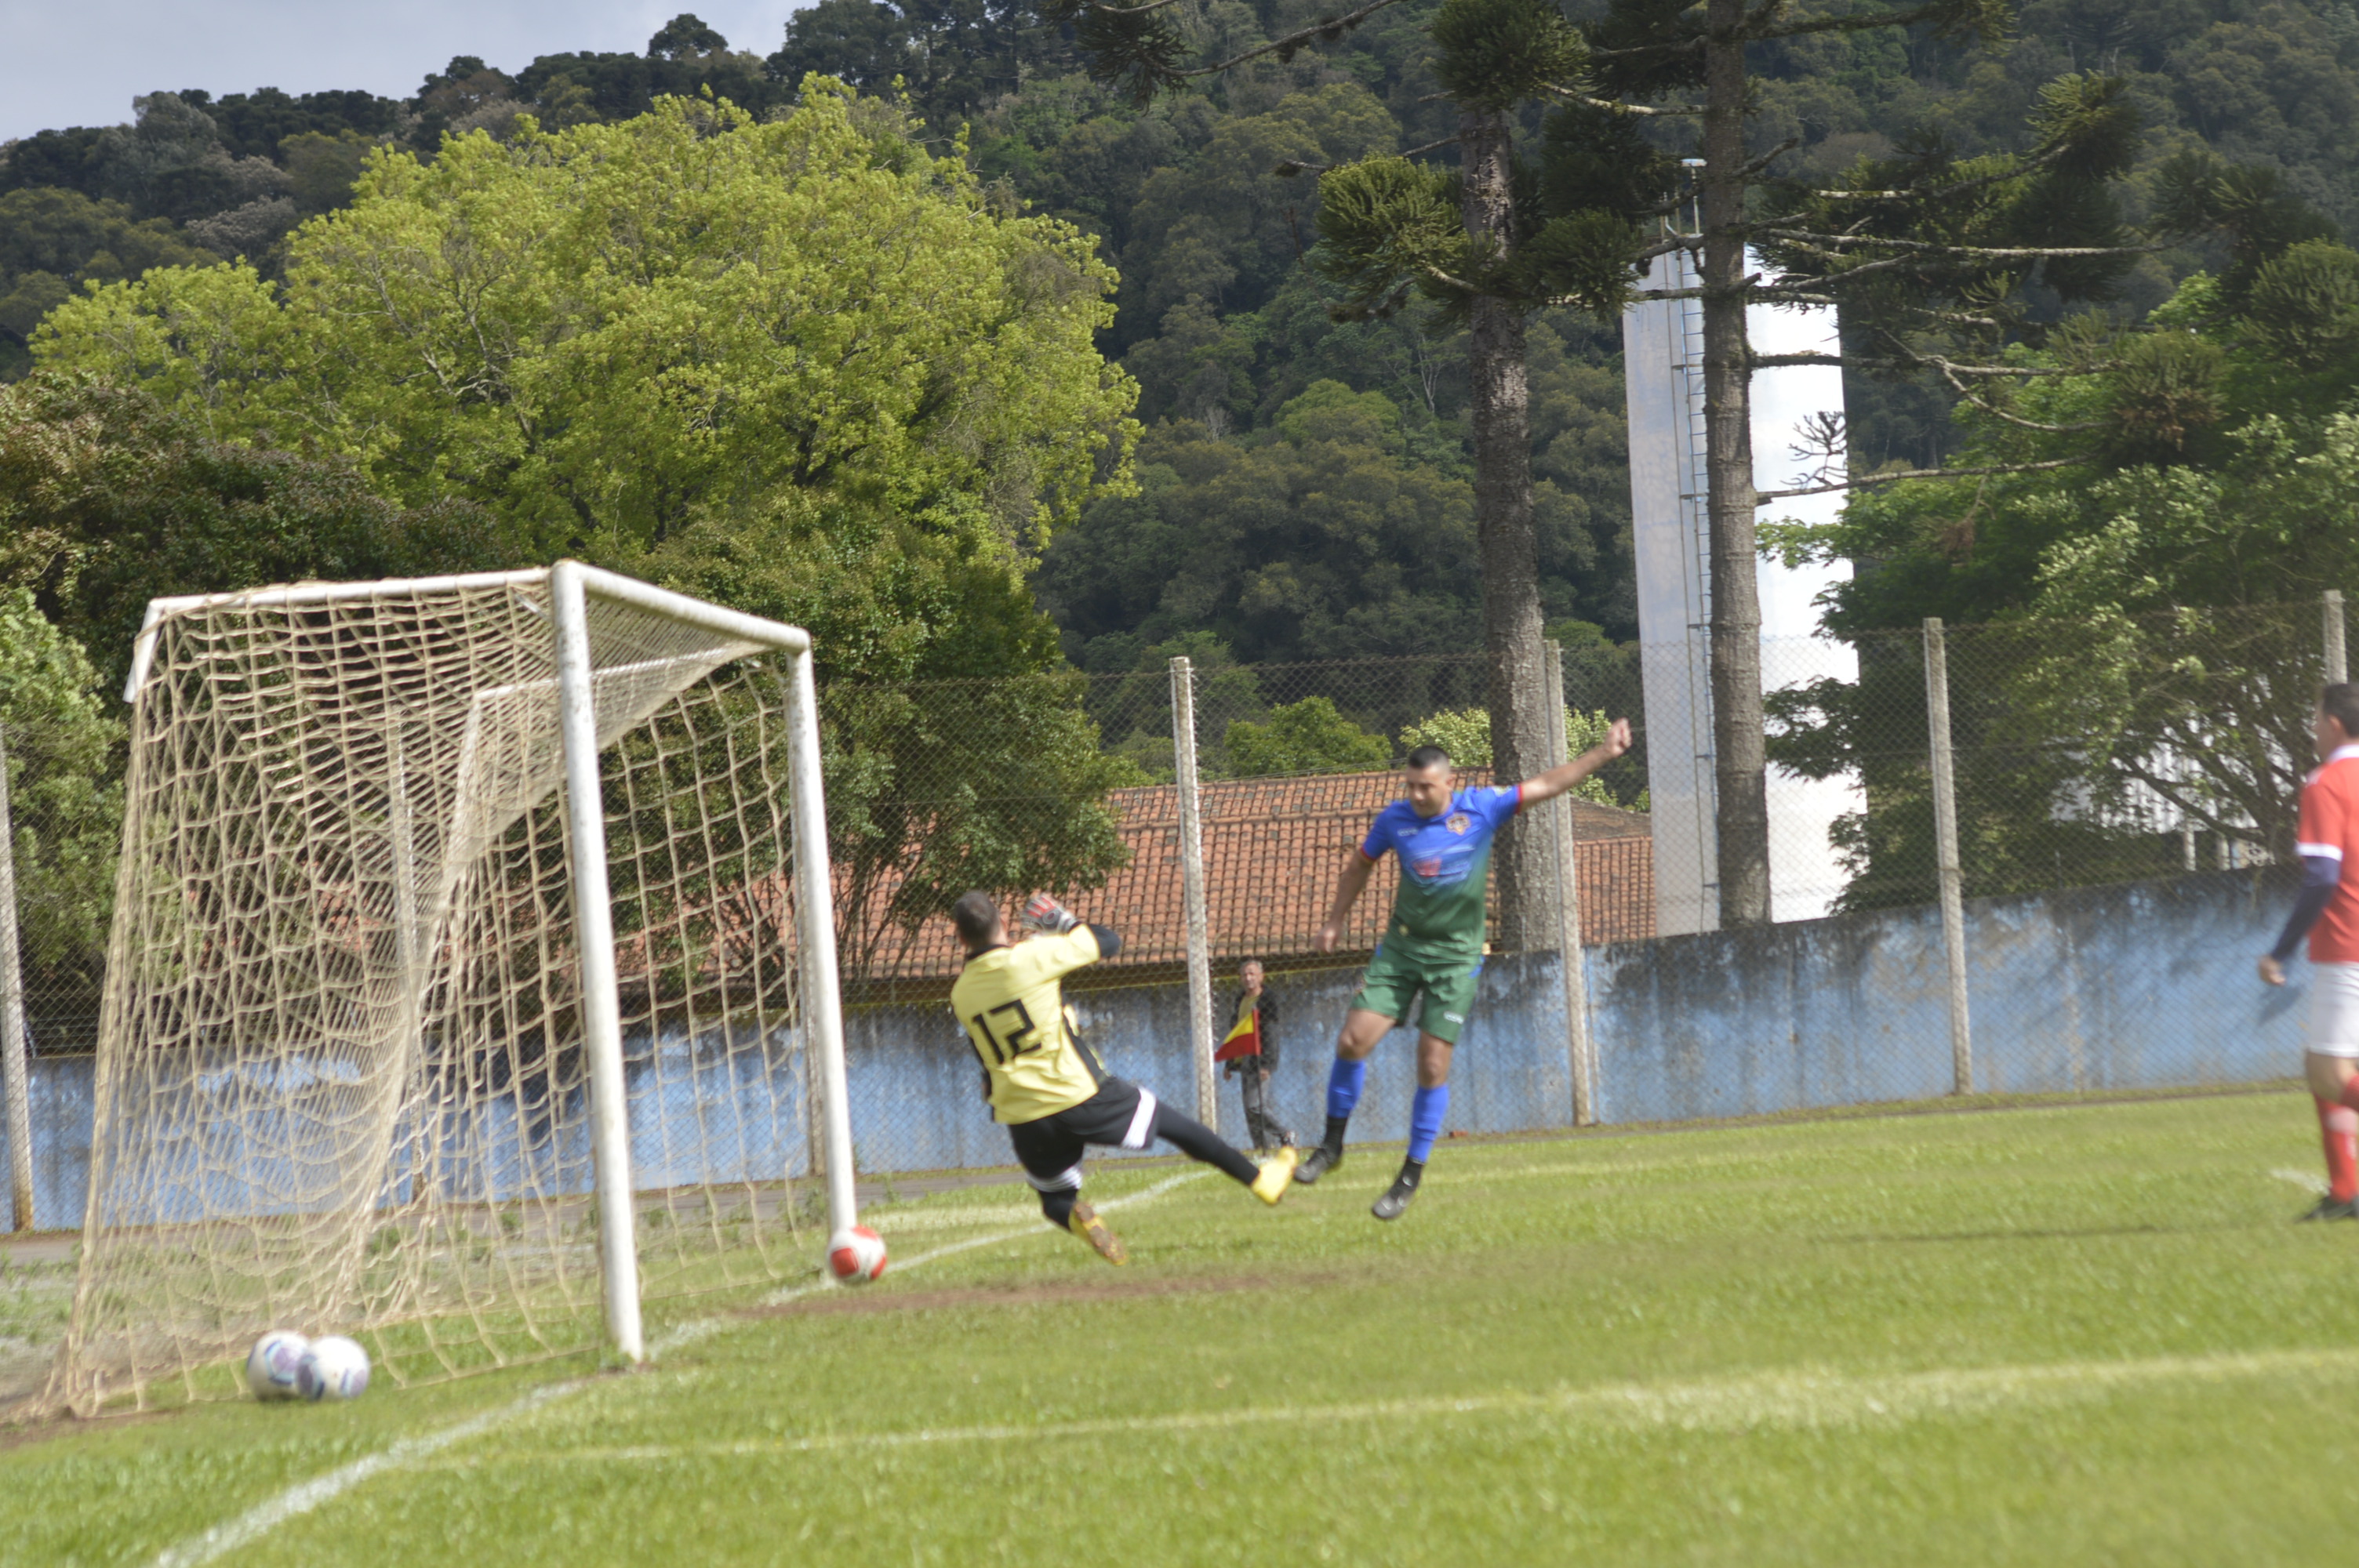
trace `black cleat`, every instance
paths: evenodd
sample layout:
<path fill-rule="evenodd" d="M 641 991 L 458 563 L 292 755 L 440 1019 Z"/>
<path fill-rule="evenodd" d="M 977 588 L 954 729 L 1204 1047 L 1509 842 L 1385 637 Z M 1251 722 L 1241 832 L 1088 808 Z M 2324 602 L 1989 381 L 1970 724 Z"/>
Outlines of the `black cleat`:
<path fill-rule="evenodd" d="M 1382 1222 L 1397 1219 L 1409 1206 L 1416 1195 L 1421 1183 L 1422 1165 L 1414 1162 L 1407 1162 L 1386 1192 L 1375 1202 L 1370 1212 Z"/>
<path fill-rule="evenodd" d="M 2298 1222 L 2359 1219 L 2359 1202 L 2334 1199 L 2330 1196 L 2321 1198 L 2315 1206 L 2298 1217 Z"/>
<path fill-rule="evenodd" d="M 1321 1144 L 1304 1158 L 1294 1173 L 1293 1181 L 1295 1184 L 1307 1185 L 1315 1184 L 1321 1176 L 1342 1164 L 1343 1156 L 1342 1149 Z"/>

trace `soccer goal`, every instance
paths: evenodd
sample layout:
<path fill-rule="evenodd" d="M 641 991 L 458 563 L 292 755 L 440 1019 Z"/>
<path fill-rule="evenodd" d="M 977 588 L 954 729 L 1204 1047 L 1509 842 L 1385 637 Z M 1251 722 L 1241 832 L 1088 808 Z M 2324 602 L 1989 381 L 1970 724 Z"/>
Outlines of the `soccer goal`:
<path fill-rule="evenodd" d="M 557 1355 L 646 1355 L 641 1303 L 808 1273 L 823 1232 L 856 1221 L 810 637 L 804 633 L 567 561 L 549 569 L 361 584 L 312 584 L 153 602 L 135 651 L 126 818 L 99 1044 L 90 1198 L 78 1282 L 49 1400 L 78 1410 L 235 1390 L 231 1359 L 270 1326 L 357 1335 L 398 1383 Z"/>

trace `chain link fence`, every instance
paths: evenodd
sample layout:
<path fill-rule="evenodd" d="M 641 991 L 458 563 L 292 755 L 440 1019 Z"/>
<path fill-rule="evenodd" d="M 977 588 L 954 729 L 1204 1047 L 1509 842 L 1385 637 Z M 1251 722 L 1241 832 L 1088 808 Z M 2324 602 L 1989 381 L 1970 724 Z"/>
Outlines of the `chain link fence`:
<path fill-rule="evenodd" d="M 15 925 L 23 1043 L 33 1054 L 83 1054 L 94 1049 L 117 846 L 122 828 L 123 729 L 118 722 L 64 719 L 0 724 L 0 757 L 4 755 L 7 863 L 0 874 L 13 874 L 15 898 L 5 919 Z"/>
<path fill-rule="evenodd" d="M 1878 633 L 1857 640 L 1857 678 L 1770 684 L 1771 759 L 1810 780 L 1850 780 L 1855 789 L 1830 839 L 1843 874 L 1832 912 L 1935 903 L 1940 882 L 1928 676 L 1929 652 L 1938 646 L 1945 666 L 1961 888 L 1968 899 L 2117 882 L 2276 861 L 2289 852 L 2299 786 L 2313 762 L 2309 729 L 2319 688 L 2332 666 L 2320 605 Z"/>

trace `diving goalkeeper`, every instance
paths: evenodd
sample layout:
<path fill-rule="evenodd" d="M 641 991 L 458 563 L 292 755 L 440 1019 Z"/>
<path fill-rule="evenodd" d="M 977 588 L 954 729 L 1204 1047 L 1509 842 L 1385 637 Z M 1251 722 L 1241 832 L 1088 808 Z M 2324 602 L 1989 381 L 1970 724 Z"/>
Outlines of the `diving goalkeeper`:
<path fill-rule="evenodd" d="M 967 958 L 950 997 L 984 1067 L 986 1097 L 998 1121 L 1007 1126 L 1016 1156 L 1050 1224 L 1074 1232 L 1114 1265 L 1127 1261 L 1125 1247 L 1080 1194 L 1086 1146 L 1143 1149 L 1157 1137 L 1231 1176 L 1268 1205 L 1277 1204 L 1292 1179 L 1296 1156 L 1288 1148 L 1260 1168 L 1207 1128 L 1158 1101 L 1152 1092 L 1106 1073 L 1094 1054 L 1081 1041 L 1061 999 L 1061 976 L 1118 952 L 1121 938 L 1106 926 L 1084 925 L 1047 893 L 1034 896 L 1020 918 L 1031 939 L 1011 945 L 997 902 L 976 890 L 961 896 L 951 911 Z"/>

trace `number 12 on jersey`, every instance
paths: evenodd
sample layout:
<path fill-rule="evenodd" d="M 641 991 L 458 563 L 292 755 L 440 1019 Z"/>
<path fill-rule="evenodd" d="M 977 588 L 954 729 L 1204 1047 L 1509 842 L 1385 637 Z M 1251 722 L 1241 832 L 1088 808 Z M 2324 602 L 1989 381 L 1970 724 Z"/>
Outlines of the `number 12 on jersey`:
<path fill-rule="evenodd" d="M 974 1015 L 968 1021 L 977 1038 L 988 1044 L 996 1065 L 1004 1066 L 1016 1056 L 1039 1049 L 1038 1028 L 1020 998 Z M 994 1029 L 993 1019 L 1006 1019 L 1002 1029 Z"/>

